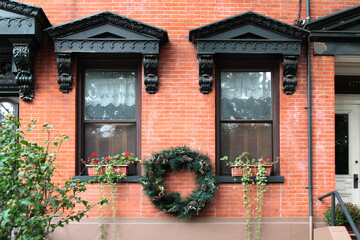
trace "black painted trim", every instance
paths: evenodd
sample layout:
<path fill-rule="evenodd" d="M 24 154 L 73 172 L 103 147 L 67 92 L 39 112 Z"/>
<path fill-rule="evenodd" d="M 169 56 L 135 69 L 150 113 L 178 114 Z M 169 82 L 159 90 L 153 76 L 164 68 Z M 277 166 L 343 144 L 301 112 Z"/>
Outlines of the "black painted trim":
<path fill-rule="evenodd" d="M 298 39 L 302 41 L 309 33 L 309 31 L 300 28 L 277 20 L 257 13 L 255 12 L 249 11 L 242 14 L 236 15 L 219 21 L 212 23 L 190 30 L 189 35 L 189 40 L 196 44 L 197 39 L 228 31 L 232 28 L 246 24 L 253 24 L 275 32 L 281 33 L 292 38 Z"/>
<path fill-rule="evenodd" d="M 128 183 L 139 183 L 139 180 L 140 176 L 127 176 L 126 178 L 122 179 L 120 181 L 116 181 L 119 183 L 121 182 Z M 75 180 L 79 179 L 81 183 L 82 182 L 87 182 L 94 178 L 94 179 L 98 179 L 97 178 L 96 176 L 73 176 L 74 181 Z M 94 181 L 97 182 L 97 180 Z"/>
<path fill-rule="evenodd" d="M 353 7 L 331 14 L 317 19 L 310 22 L 306 25 L 306 29 L 313 30 L 319 30 L 325 28 L 334 24 L 340 23 L 344 20 L 348 20 L 350 18 L 354 18 L 360 14 L 360 5 L 358 5 Z"/>
<path fill-rule="evenodd" d="M 101 24 L 110 23 L 116 26 L 124 28 L 137 33 L 154 37 L 158 39 L 162 42 L 165 42 L 169 41 L 167 31 L 126 17 L 113 13 L 109 11 L 105 11 L 100 13 L 92 15 L 73 21 L 63 24 L 49 28 L 45 30 L 49 35 L 52 39 L 56 39 L 62 36 L 77 32 L 80 32 L 86 29 L 97 26 Z"/>
<path fill-rule="evenodd" d="M 216 176 L 216 182 L 219 183 L 241 183 L 242 181 L 242 177 L 223 176 L 222 176 Z M 268 176 L 267 179 L 267 183 L 284 183 L 285 181 L 284 176 Z"/>
<path fill-rule="evenodd" d="M 216 183 L 241 183 L 242 177 L 222 176 L 216 176 Z M 139 180 L 141 176 L 127 176 L 127 178 L 121 180 L 117 182 L 119 183 L 139 183 Z M 267 177 L 267 183 L 284 183 L 285 180 L 283 176 L 271 176 Z M 78 179 L 82 182 L 86 182 L 91 180 L 92 178 L 96 178 L 98 177 L 90 176 L 73 176 L 73 179 Z"/>

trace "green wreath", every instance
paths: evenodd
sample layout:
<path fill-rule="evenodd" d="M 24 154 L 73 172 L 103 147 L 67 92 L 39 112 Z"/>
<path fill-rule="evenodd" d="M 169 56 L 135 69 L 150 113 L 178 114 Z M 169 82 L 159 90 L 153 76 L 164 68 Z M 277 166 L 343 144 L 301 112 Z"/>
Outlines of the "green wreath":
<path fill-rule="evenodd" d="M 176 215 L 181 219 L 190 219 L 195 212 L 197 214 L 204 209 L 207 203 L 211 202 L 212 198 L 216 191 L 215 180 L 215 175 L 212 169 L 208 157 L 201 154 L 200 152 L 194 151 L 187 147 L 175 147 L 157 153 L 153 153 L 152 157 L 143 163 L 145 167 L 145 174 L 139 179 L 146 193 L 154 205 L 159 208 L 164 212 Z M 189 197 L 182 198 L 179 192 L 166 192 L 164 187 L 165 183 L 163 176 L 169 170 L 175 172 L 180 170 L 183 168 L 187 168 L 187 169 L 195 172 L 196 176 L 195 178 L 198 186 Z"/>

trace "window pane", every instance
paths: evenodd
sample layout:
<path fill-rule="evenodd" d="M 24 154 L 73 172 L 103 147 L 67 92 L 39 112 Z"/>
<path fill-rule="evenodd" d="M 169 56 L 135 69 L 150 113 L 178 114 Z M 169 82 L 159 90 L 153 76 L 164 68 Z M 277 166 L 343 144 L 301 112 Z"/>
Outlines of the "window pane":
<path fill-rule="evenodd" d="M 348 118 L 348 114 L 336 114 L 335 117 L 335 166 L 336 174 L 348 174 L 349 172 L 349 152 L 348 131 L 349 123 Z"/>
<path fill-rule="evenodd" d="M 0 102 L 0 121 L 2 122 L 4 121 L 6 116 L 10 114 L 14 115 L 16 118 L 15 113 L 16 115 L 15 109 L 16 111 L 16 105 L 14 103 L 3 101 L 4 102 Z"/>
<path fill-rule="evenodd" d="M 221 71 L 221 119 L 271 119 L 271 72 L 247 72 L 225 71 Z"/>
<path fill-rule="evenodd" d="M 87 69 L 85 79 L 85 120 L 114 120 L 135 119 L 135 105 L 136 101 L 135 90 L 135 71 L 110 71 L 88 70 Z"/>
<path fill-rule="evenodd" d="M 85 124 L 85 134 L 84 159 L 86 160 L 90 157 L 93 152 L 97 153 L 99 157 L 106 157 L 106 156 L 119 154 L 123 152 L 127 152 L 136 153 L 136 124 Z"/>
<path fill-rule="evenodd" d="M 234 160 L 237 156 L 244 152 L 249 152 L 251 158 L 257 158 L 261 157 L 266 158 L 272 158 L 272 125 L 267 123 L 221 123 L 221 156 L 228 156 L 230 160 Z M 230 174 L 230 170 L 228 166 L 226 166 L 226 162 L 222 161 L 222 174 Z"/>

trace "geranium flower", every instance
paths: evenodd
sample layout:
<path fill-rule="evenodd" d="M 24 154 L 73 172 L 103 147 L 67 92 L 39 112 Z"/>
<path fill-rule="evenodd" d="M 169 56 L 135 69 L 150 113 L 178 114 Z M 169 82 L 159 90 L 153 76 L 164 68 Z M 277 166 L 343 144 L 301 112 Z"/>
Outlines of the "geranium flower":
<path fill-rule="evenodd" d="M 95 160 L 94 158 L 93 163 L 98 163 L 99 162 L 96 158 Z"/>
<path fill-rule="evenodd" d="M 98 154 L 94 152 L 93 154 L 92 152 L 92 157 L 96 157 L 97 155 Z"/>
<path fill-rule="evenodd" d="M 124 155 L 126 158 L 126 156 L 130 156 L 132 155 L 128 152 L 127 151 Z"/>
<path fill-rule="evenodd" d="M 92 160 L 91 156 L 90 158 L 89 156 L 88 161 L 91 162 Z"/>
<path fill-rule="evenodd" d="M 109 162 L 111 159 L 108 157 L 106 157 L 105 160 L 107 162 Z"/>
<path fill-rule="evenodd" d="M 265 163 L 265 160 L 261 160 L 261 163 Z"/>

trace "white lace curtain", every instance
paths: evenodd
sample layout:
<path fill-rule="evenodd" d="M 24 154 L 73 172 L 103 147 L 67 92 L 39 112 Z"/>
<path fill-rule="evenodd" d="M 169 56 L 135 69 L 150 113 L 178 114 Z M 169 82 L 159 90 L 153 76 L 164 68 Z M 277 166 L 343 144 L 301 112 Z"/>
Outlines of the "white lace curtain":
<path fill-rule="evenodd" d="M 92 106 L 92 107 L 99 106 L 104 107 L 111 104 L 118 108 L 121 105 L 131 106 L 135 105 L 136 98 L 135 93 L 135 72 L 117 71 L 97 71 L 89 70 L 86 71 L 85 92 L 85 107 Z"/>
<path fill-rule="evenodd" d="M 263 100 L 271 97 L 271 72 L 237 72 L 225 71 L 221 73 L 221 94 L 222 98 L 233 99 L 233 98 L 242 99 L 250 99 L 250 98 Z"/>

